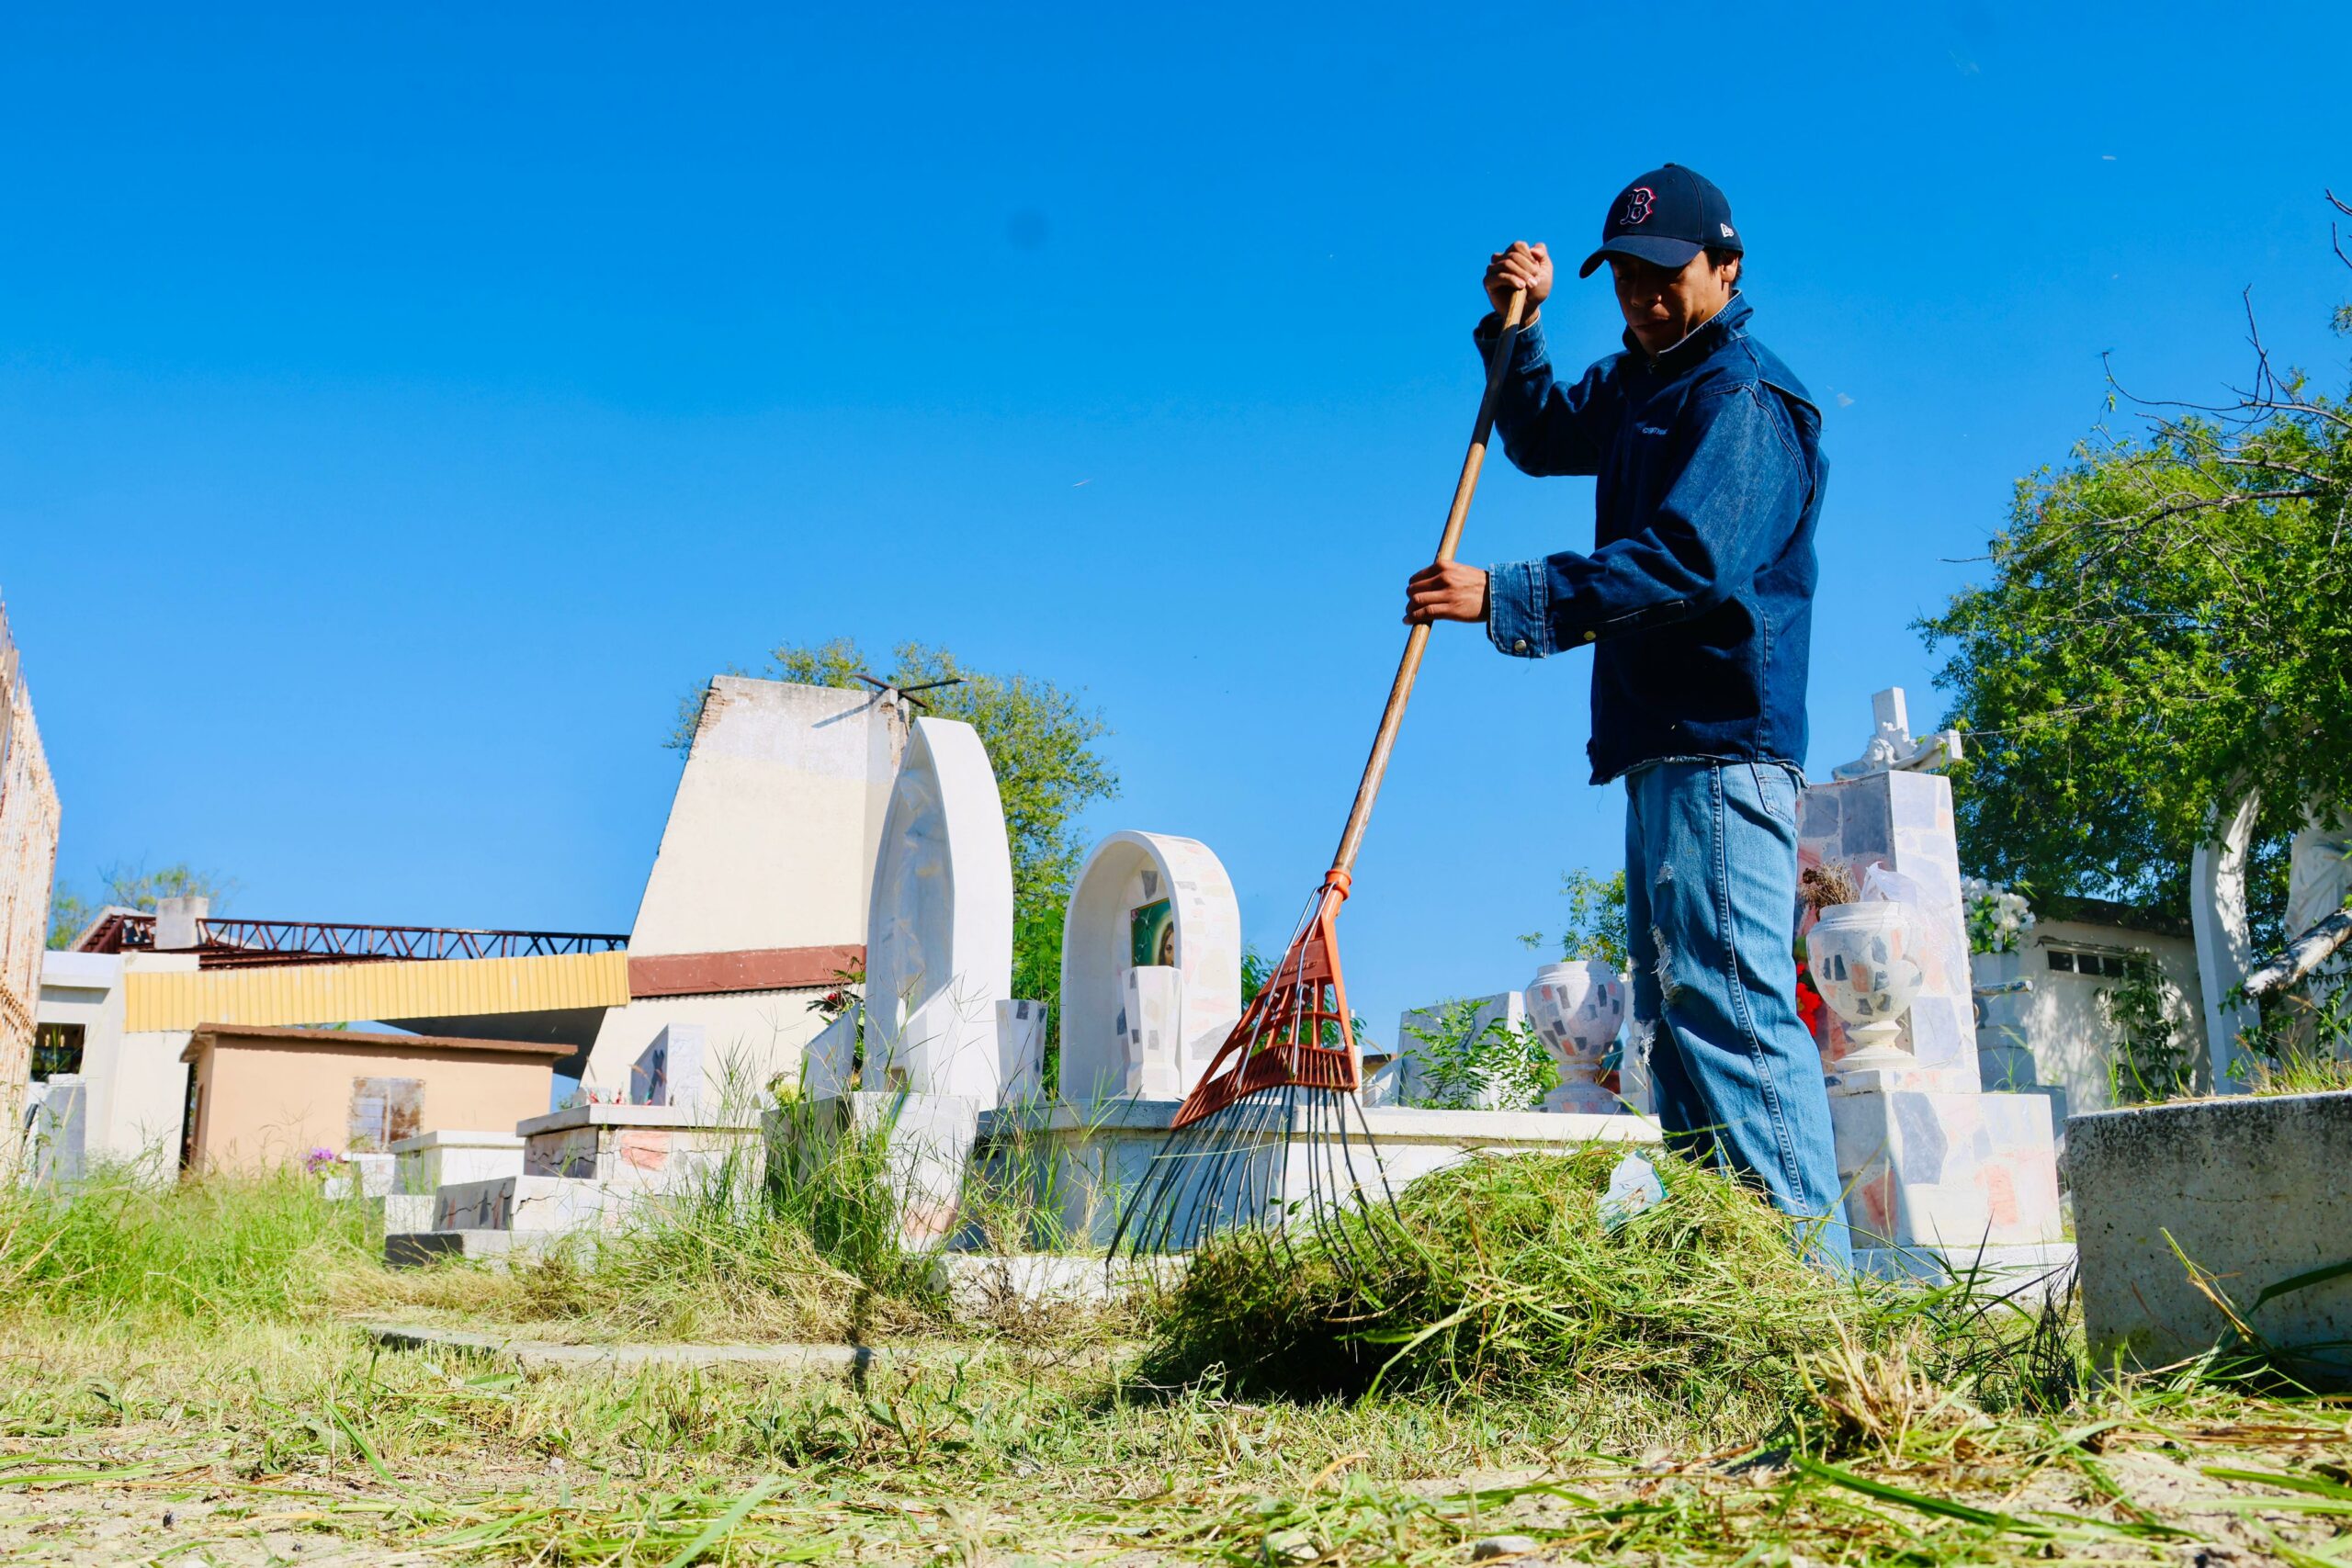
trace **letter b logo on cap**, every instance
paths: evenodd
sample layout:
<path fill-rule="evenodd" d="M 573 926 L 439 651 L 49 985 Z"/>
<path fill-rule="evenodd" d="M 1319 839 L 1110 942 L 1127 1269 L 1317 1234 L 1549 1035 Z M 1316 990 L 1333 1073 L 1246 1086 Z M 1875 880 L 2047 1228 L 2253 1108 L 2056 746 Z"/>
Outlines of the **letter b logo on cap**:
<path fill-rule="evenodd" d="M 1619 220 L 1621 225 L 1627 226 L 1638 225 L 1648 220 L 1654 210 L 1655 194 L 1648 186 L 1636 186 L 1625 192 L 1624 208 Z"/>

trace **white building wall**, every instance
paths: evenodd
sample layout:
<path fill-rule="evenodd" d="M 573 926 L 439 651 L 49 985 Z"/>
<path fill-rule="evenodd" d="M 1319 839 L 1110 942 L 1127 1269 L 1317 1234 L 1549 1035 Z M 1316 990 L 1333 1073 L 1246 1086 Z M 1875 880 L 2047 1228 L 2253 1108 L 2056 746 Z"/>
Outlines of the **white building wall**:
<path fill-rule="evenodd" d="M 2099 1007 L 2098 993 L 2118 984 L 2112 977 L 2052 970 L 2048 958 L 2052 948 L 2116 954 L 2146 948 L 2173 990 L 2169 1010 L 2191 1064 L 2203 1056 L 2202 998 L 2193 942 L 2186 938 L 2081 921 L 2043 919 L 2035 924 L 2026 953 L 2025 972 L 2034 982 L 2029 1037 L 2040 1082 L 2065 1088 L 2069 1115 L 2108 1109 L 2117 1104 L 2112 1074 L 2119 1061 L 2117 1035 Z"/>
<path fill-rule="evenodd" d="M 146 1165 L 159 1178 L 176 1172 L 189 1069 L 179 1058 L 190 1037 L 189 1031 L 125 1032 L 123 975 L 130 970 L 162 972 L 196 969 L 194 954 L 116 954 L 51 952 L 43 955 L 38 1018 L 41 1023 L 80 1024 L 85 1031 L 82 1075 L 87 1086 L 85 1159 Z"/>
<path fill-rule="evenodd" d="M 725 1086 L 722 1101 L 746 1094 L 764 1095 L 771 1081 L 779 1076 L 797 1086 L 804 1046 L 826 1022 L 812 1006 L 827 989 L 766 991 L 644 998 L 607 1012 L 584 1085 L 606 1096 L 627 1091 L 629 1068 L 662 1029 L 673 1023 L 698 1025 L 705 1030 L 707 1079 Z"/>

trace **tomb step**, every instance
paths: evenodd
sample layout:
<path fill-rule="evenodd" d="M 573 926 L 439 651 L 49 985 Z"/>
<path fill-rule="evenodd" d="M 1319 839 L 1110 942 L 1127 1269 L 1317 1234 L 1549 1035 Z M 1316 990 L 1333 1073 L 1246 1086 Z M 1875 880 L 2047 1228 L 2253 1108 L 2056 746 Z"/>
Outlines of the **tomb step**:
<path fill-rule="evenodd" d="M 444 1185 L 435 1196 L 431 1227 L 433 1232 L 561 1232 L 601 1225 L 614 1194 L 600 1183 L 557 1177 L 512 1176 L 492 1179 Z"/>
<path fill-rule="evenodd" d="M 1894 1280 L 1917 1280 L 1945 1285 L 1963 1277 L 1973 1281 L 1983 1295 L 2012 1295 L 2029 1301 L 2063 1288 L 2077 1263 L 2076 1247 L 2070 1242 L 1962 1245 L 1959 1246 L 1921 1244 L 1907 1247 L 1854 1246 L 1856 1270 L 1865 1276 Z"/>
<path fill-rule="evenodd" d="M 419 1268 L 451 1259 L 482 1261 L 495 1267 L 506 1265 L 517 1258 L 537 1259 L 559 1245 L 593 1246 L 590 1238 L 549 1231 L 513 1231 L 469 1229 L 391 1233 L 385 1236 L 384 1258 L 388 1269 Z"/>
<path fill-rule="evenodd" d="M 1180 1270 L 1185 1260 L 1178 1258 L 1109 1260 L 1099 1255 L 1041 1253 L 1001 1255 L 949 1252 L 939 1255 L 933 1264 L 933 1281 L 947 1293 L 952 1316 L 966 1322 L 994 1322 L 1006 1314 L 1099 1306 L 1124 1296 L 1148 1281 L 1148 1269 Z"/>

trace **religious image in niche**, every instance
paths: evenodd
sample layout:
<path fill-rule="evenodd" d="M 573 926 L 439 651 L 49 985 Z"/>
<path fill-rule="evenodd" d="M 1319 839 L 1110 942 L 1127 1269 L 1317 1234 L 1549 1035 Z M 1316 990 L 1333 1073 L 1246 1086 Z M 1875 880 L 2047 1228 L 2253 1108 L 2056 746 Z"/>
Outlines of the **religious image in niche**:
<path fill-rule="evenodd" d="M 1131 964 L 1138 966 L 1154 965 L 1173 966 L 1176 962 L 1174 947 L 1175 938 L 1171 899 L 1163 898 L 1133 908 L 1130 919 Z"/>

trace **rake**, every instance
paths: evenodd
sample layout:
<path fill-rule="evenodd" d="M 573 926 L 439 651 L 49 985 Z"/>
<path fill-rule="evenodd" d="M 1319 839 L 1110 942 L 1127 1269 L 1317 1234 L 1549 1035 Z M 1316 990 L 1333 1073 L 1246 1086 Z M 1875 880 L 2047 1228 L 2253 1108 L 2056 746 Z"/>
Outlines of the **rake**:
<path fill-rule="evenodd" d="M 1255 1232 L 1286 1245 L 1292 1228 L 1312 1228 L 1337 1213 L 1394 1201 L 1360 1100 L 1361 1061 L 1340 964 L 1335 923 L 1432 628 L 1425 623 L 1412 626 L 1336 855 L 1283 953 L 1172 1119 L 1170 1130 L 1121 1213 L 1111 1248 L 1113 1258 L 1189 1252 L 1220 1231 Z M 1526 308 L 1524 292 L 1514 292 L 1487 362 L 1485 392 L 1434 560 L 1452 562 L 1482 468 L 1498 386 Z M 1373 1226 L 1325 1226 L 1326 1249 L 1341 1267 L 1363 1263 L 1356 1248 L 1382 1245 Z"/>

